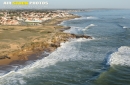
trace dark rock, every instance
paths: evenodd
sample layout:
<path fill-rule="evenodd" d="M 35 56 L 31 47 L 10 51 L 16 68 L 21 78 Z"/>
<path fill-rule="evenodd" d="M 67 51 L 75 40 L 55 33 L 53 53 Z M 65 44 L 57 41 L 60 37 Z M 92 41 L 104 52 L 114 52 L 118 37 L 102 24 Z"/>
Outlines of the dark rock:
<path fill-rule="evenodd" d="M 81 38 L 92 39 L 92 37 L 90 36 L 83 35 L 79 35 L 71 34 L 73 38 Z"/>
<path fill-rule="evenodd" d="M 1 56 L 0 59 L 7 59 L 5 58 L 12 59 L 10 57 L 6 56 Z"/>
<path fill-rule="evenodd" d="M 62 32 L 71 28 L 72 27 L 66 27 L 62 29 L 59 30 Z"/>
<path fill-rule="evenodd" d="M 6 58 L 11 59 L 10 57 L 6 56 Z"/>
<path fill-rule="evenodd" d="M 49 31 L 48 31 L 47 33 L 53 33 Z"/>

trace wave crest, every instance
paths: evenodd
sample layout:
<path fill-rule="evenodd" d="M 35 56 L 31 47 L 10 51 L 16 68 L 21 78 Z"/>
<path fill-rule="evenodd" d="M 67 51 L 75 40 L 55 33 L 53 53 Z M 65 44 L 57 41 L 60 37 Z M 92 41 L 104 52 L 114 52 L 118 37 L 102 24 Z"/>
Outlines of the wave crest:
<path fill-rule="evenodd" d="M 82 17 L 73 19 L 76 20 L 82 20 L 86 19 L 91 20 L 98 19 L 98 18 L 93 16 L 90 16 L 86 17 Z"/>
<path fill-rule="evenodd" d="M 121 46 L 118 50 L 118 51 L 111 54 L 108 60 L 107 64 L 111 66 L 114 65 L 128 66 L 130 66 L 130 47 L 126 46 Z"/>
<path fill-rule="evenodd" d="M 95 24 L 91 24 L 89 25 L 82 30 L 84 31 L 91 27 L 96 26 Z"/>
<path fill-rule="evenodd" d="M 99 19 L 96 17 L 90 16 L 88 17 L 86 18 L 88 19 Z"/>

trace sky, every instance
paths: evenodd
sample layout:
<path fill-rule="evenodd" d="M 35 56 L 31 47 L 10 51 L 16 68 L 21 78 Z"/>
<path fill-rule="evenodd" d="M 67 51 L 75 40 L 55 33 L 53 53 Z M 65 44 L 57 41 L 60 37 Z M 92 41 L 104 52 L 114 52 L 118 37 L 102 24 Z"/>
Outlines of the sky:
<path fill-rule="evenodd" d="M 10 7 L 19 8 L 17 7 L 22 8 L 30 8 L 28 7 L 33 8 L 41 8 L 45 9 L 43 8 L 48 9 L 80 9 L 95 8 L 126 8 L 130 9 L 130 0 L 0 0 L 0 8 L 12 8 Z M 34 2 L 32 1 L 37 2 L 42 2 L 46 1 L 50 4 L 46 5 L 36 5 L 22 6 L 18 5 L 20 6 L 5 5 L 3 5 L 3 2 L 8 2 L 11 1 L 25 1 Z"/>

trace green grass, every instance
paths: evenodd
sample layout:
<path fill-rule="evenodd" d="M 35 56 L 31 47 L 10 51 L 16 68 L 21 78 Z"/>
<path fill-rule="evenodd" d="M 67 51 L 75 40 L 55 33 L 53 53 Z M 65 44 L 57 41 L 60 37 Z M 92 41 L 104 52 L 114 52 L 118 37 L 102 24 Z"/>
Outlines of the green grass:
<path fill-rule="evenodd" d="M 29 32 L 39 32 L 38 28 L 36 31 L 36 29 L 32 29 L 28 28 L 26 29 L 24 29 L 20 31 Z"/>
<path fill-rule="evenodd" d="M 27 39 L 27 38 L 32 36 L 36 36 L 40 35 L 34 32 L 26 31 L 19 31 L 15 32 L 7 31 L 2 31 L 4 32 L 0 33 L 0 40 L 7 39 L 14 40 L 18 40 L 16 39 L 22 38 Z"/>

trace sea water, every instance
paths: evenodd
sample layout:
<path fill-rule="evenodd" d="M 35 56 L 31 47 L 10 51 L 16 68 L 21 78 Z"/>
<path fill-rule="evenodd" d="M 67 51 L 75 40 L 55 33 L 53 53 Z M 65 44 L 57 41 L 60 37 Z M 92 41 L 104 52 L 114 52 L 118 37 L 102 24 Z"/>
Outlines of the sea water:
<path fill-rule="evenodd" d="M 72 13 L 78 15 L 82 17 L 74 19 L 73 20 L 65 21 L 61 25 L 69 26 L 72 28 L 68 30 L 63 31 L 69 33 L 73 33 L 81 35 L 88 35 L 93 37 L 93 39 L 86 39 L 82 38 L 76 39 L 71 39 L 65 43 L 61 43 L 61 47 L 60 47 L 55 51 L 50 54 L 48 56 L 31 63 L 24 67 L 10 71 L 0 71 L 0 85 L 130 85 L 130 10 L 90 10 L 92 11 L 82 12 L 78 12 Z"/>

